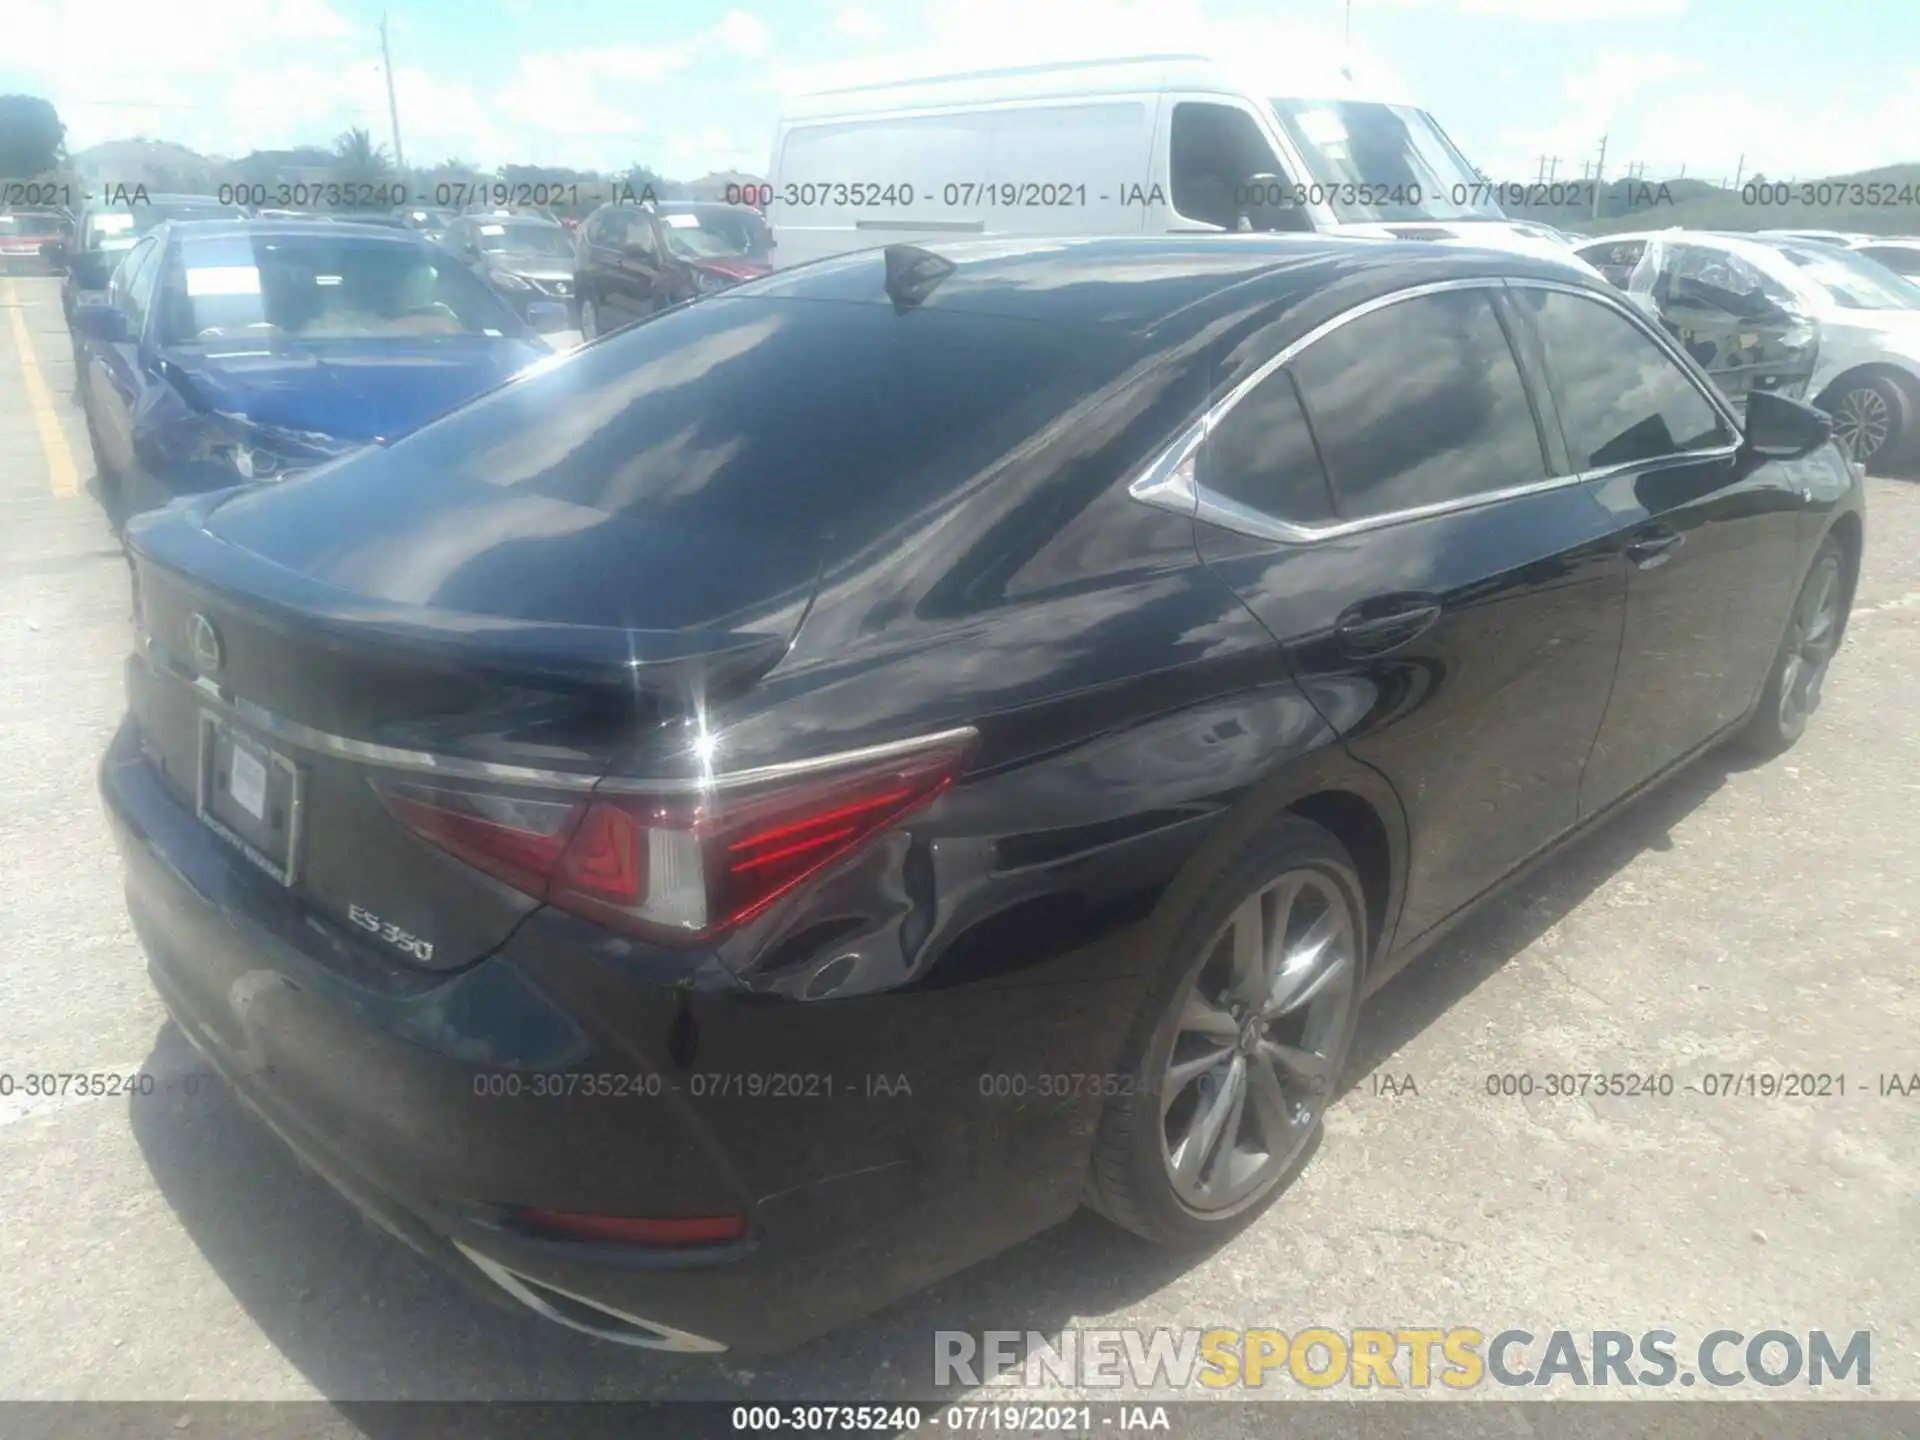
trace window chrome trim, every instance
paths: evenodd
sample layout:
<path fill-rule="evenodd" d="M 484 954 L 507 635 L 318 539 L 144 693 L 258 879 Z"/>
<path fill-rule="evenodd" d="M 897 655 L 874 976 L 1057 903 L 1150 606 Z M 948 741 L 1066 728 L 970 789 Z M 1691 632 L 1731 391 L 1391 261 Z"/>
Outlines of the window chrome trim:
<path fill-rule="evenodd" d="M 748 788 L 913 754 L 978 739 L 977 728 L 966 726 L 805 758 L 701 776 L 655 778 L 560 770 L 485 761 L 364 741 L 319 730 L 231 694 L 209 678 L 187 673 L 152 636 L 139 636 L 141 652 L 167 675 L 193 687 L 202 703 L 246 725 L 298 747 L 361 764 L 449 778 L 529 786 L 580 793 L 694 795 Z"/>
<path fill-rule="evenodd" d="M 1309 544 L 1342 538 L 1399 523 L 1435 517 L 1579 485 L 1629 470 L 1730 458 L 1743 444 L 1743 433 L 1726 401 L 1696 379 L 1691 362 L 1631 304 L 1579 284 L 1529 277 L 1482 276 L 1429 282 L 1372 298 L 1314 327 L 1255 369 L 1143 467 L 1127 485 L 1130 498 L 1253 538 L 1288 544 Z M 1618 463 L 1449 500 L 1329 524 L 1307 525 L 1281 519 L 1211 491 L 1197 481 L 1197 456 L 1210 434 L 1251 392 L 1319 340 L 1353 321 L 1400 302 L 1451 291 L 1542 288 L 1589 298 L 1617 312 L 1653 340 L 1733 431 L 1732 444 Z"/>

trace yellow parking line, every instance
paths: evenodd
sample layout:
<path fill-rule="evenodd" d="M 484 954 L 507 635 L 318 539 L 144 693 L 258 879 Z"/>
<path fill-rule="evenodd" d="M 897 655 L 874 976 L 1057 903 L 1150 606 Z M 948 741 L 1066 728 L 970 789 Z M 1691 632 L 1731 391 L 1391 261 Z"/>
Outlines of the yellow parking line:
<path fill-rule="evenodd" d="M 15 299 L 11 281 L 0 278 L 0 307 L 8 310 L 15 345 L 19 356 L 27 397 L 48 467 L 50 488 L 56 497 L 73 498 L 79 495 L 78 471 L 26 327 L 22 309 Z"/>

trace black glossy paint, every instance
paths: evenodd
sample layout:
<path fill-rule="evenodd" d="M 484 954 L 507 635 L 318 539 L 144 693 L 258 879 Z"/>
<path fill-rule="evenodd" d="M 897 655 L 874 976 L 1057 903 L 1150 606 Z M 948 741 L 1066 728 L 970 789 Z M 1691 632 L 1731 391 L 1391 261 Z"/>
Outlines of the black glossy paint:
<path fill-rule="evenodd" d="M 1530 277 L 1586 285 L 1551 263 L 1412 244 L 1217 238 L 954 247 L 958 269 L 913 308 L 888 302 L 877 253 L 826 260 L 651 319 L 539 369 L 406 439 L 275 488 L 173 508 L 129 529 L 150 651 L 130 662 L 130 716 L 101 769 L 136 922 L 171 1010 L 259 1109 L 364 1206 L 459 1270 L 451 1238 L 577 1293 L 746 1348 L 793 1344 L 1064 1218 L 1077 1206 L 1100 1102 L 1096 1088 L 1043 1097 L 1040 1076 L 1111 1072 L 1158 954 L 1150 922 L 1178 877 L 1199 875 L 1259 820 L 1296 806 L 1337 829 L 1368 871 L 1373 982 L 1525 862 L 1751 706 L 1813 544 L 1836 524 L 1858 540 L 1859 484 L 1829 450 L 1786 465 L 1739 457 L 1575 480 L 1551 368 L 1520 306 L 1498 299 L 1546 490 L 1306 545 L 1253 539 L 1129 497 L 1130 476 L 1229 388 L 1328 318 L 1422 283 Z M 980 743 L 956 788 L 714 945 L 689 951 L 646 944 L 532 901 L 408 835 L 374 801 L 364 764 L 275 741 L 309 767 L 311 869 L 290 891 L 265 878 L 192 816 L 194 613 L 226 637 L 217 686 L 295 722 L 361 741 L 586 775 L 693 776 L 695 733 L 715 737 L 717 766 L 743 769 L 973 724 Z M 501 1217 L 514 1204 L 625 1215 L 748 1214 L 749 1240 L 702 1253 L 612 1251 L 518 1235 Z M 652 1077 L 660 1094 L 568 1100 L 476 1096 L 475 1077 L 555 1072 Z M 355 903 L 436 942 L 433 966 L 406 963 L 346 921 Z M 1417 414 L 1418 388 L 1344 420 L 1442 435 L 1462 417 Z M 693 1095 L 693 1075 L 797 1076 L 797 1096 Z M 1421 605 L 1436 613 L 1396 645 L 1360 644 L 1350 626 Z M 1627 549 L 1655 522 L 1687 531 L 1679 557 L 1642 574 Z"/>

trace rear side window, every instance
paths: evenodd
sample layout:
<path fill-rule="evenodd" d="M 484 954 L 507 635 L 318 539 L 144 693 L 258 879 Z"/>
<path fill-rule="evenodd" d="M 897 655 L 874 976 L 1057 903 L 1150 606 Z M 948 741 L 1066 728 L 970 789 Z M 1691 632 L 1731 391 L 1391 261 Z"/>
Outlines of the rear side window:
<path fill-rule="evenodd" d="M 848 546 L 889 536 L 889 526 L 922 508 L 928 498 L 979 476 L 1080 403 L 1096 404 L 1103 380 L 1123 373 L 1132 349 L 1109 334 L 927 308 L 899 315 L 886 303 L 826 303 L 723 294 L 645 322 L 569 354 L 396 443 L 391 450 L 417 474 L 472 485 L 510 487 L 603 512 L 701 528 L 811 535 L 832 531 Z"/>
<path fill-rule="evenodd" d="M 1349 322 L 1312 344 L 1292 364 L 1315 426 L 1341 513 L 1345 518 L 1365 518 L 1472 497 L 1545 479 L 1547 460 L 1516 360 L 1485 288 L 1434 293 L 1391 304 Z"/>
<path fill-rule="evenodd" d="M 1282 370 L 1261 382 L 1224 416 L 1209 435 L 1199 463 L 1198 482 L 1209 492 L 1274 517 L 1298 524 L 1326 523 L 1335 517 L 1331 494 L 1292 378 Z"/>
<path fill-rule="evenodd" d="M 1676 362 L 1635 324 L 1598 301 L 1557 291 L 1520 289 L 1513 296 L 1540 332 L 1563 432 L 1575 467 L 1585 469 L 1645 460 L 1728 443 L 1734 438 L 1722 417 Z"/>

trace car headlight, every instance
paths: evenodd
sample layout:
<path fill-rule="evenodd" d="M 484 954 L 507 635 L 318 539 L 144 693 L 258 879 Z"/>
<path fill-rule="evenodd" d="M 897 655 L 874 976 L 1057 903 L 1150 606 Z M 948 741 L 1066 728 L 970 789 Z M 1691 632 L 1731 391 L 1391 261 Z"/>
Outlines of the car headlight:
<path fill-rule="evenodd" d="M 519 275 L 504 271 L 498 271 L 493 278 L 498 284 L 504 288 L 512 290 L 528 290 L 533 288 L 529 283 Z"/>
<path fill-rule="evenodd" d="M 242 481 L 261 482 L 280 480 L 316 466 L 359 447 L 358 442 L 340 440 L 334 437 L 302 432 L 297 438 L 250 427 L 237 426 L 228 430 L 227 438 L 214 446 L 214 452 Z"/>
<path fill-rule="evenodd" d="M 695 286 L 698 293 L 707 294 L 714 293 L 728 288 L 732 282 L 725 278 L 705 271 L 696 270 L 694 274 Z"/>

